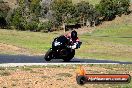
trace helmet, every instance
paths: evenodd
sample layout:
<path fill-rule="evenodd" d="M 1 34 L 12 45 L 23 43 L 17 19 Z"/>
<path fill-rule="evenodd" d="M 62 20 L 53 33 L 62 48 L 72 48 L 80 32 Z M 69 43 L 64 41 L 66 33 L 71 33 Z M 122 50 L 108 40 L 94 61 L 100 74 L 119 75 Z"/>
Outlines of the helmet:
<path fill-rule="evenodd" d="M 77 37 L 77 32 L 75 30 L 71 32 L 71 37 L 72 39 L 76 39 Z"/>

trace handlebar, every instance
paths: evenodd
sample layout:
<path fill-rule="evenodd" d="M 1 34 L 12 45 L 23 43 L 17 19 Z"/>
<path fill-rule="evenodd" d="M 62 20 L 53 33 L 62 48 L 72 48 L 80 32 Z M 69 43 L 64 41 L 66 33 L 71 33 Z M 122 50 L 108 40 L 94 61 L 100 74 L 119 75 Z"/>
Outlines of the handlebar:
<path fill-rule="evenodd" d="M 81 48 L 80 47 L 82 44 L 82 42 L 78 42 L 78 44 L 77 48 Z"/>

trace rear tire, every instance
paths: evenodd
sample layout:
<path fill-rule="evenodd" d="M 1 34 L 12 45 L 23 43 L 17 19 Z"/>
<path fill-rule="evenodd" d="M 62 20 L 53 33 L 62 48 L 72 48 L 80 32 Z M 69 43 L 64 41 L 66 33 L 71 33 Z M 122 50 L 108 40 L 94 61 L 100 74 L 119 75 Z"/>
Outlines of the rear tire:
<path fill-rule="evenodd" d="M 62 59 L 65 61 L 63 62 L 68 62 L 73 58 L 75 54 L 75 50 L 73 50 L 67 57 L 67 58 Z"/>
<path fill-rule="evenodd" d="M 46 61 L 50 61 L 52 58 L 52 50 L 50 48 L 45 55 L 44 58 Z"/>

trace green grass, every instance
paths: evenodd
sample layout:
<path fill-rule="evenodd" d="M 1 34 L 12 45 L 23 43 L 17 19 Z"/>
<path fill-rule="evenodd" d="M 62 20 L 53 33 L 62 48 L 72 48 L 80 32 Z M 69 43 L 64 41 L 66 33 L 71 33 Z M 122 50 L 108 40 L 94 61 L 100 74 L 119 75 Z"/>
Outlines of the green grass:
<path fill-rule="evenodd" d="M 41 53 L 45 51 L 47 51 L 47 49 L 49 49 L 51 45 L 49 44 L 51 44 L 51 40 L 53 40 L 53 38 L 57 35 L 55 34 L 45 33 L 41 33 L 27 32 L 23 32 L 10 30 L 6 31 L 8 30 L 2 30 L 1 28 L 0 33 L 0 43 L 12 44 L 13 45 L 24 48 L 28 49 L 33 52 L 41 52 Z"/>
<path fill-rule="evenodd" d="M 118 61 L 118 60 L 121 61 L 132 61 L 132 53 L 131 55 L 132 51 L 132 25 L 119 25 L 115 26 L 110 26 L 105 29 L 100 28 L 100 29 L 95 30 L 93 33 L 89 34 L 88 33 L 84 35 L 80 36 L 80 38 L 83 42 L 83 46 L 78 50 L 76 56 L 78 57 L 87 58 L 91 58 L 102 59 Z"/>
<path fill-rule="evenodd" d="M 95 37 L 95 39 L 102 41 L 104 41 L 109 42 L 109 41 L 113 43 L 127 45 L 129 46 L 130 45 L 131 47 L 132 43 L 132 25 L 118 25 L 114 27 L 115 26 L 113 26 L 109 28 L 106 29 L 108 30 L 104 29 L 100 29 L 96 30 L 94 33 L 93 32 L 91 37 Z"/>
<path fill-rule="evenodd" d="M 101 36 L 107 36 L 110 37 L 108 36 L 117 37 L 132 37 L 131 33 L 132 35 L 131 27 L 132 29 L 132 25 L 128 25 L 126 24 L 127 25 L 123 24 L 125 25 L 109 25 L 111 26 L 107 27 L 107 31 L 106 29 L 98 29 L 93 32 L 92 35 Z"/>
<path fill-rule="evenodd" d="M 95 59 L 101 59 L 119 61 L 132 61 L 132 53 L 131 55 L 132 49 L 132 29 L 131 31 L 132 26 L 130 25 L 121 25 L 117 26 L 111 26 L 106 29 L 98 29 L 93 32 L 94 33 L 89 34 L 87 33 L 83 35 L 79 35 L 80 39 L 83 43 L 81 47 L 81 48 L 76 51 L 76 55 L 75 57 Z M 42 54 L 48 50 L 51 46 L 51 43 L 56 36 L 58 36 L 58 34 L 56 33 L 45 33 L 25 32 L 27 31 L 23 32 L 10 30 L 2 30 L 1 28 L 0 33 L 0 43 L 4 43 L 17 46 L 20 47 L 25 48 L 31 52 L 31 54 L 34 53 L 38 53 Z M 8 54 L 12 54 L 11 52 Z"/>

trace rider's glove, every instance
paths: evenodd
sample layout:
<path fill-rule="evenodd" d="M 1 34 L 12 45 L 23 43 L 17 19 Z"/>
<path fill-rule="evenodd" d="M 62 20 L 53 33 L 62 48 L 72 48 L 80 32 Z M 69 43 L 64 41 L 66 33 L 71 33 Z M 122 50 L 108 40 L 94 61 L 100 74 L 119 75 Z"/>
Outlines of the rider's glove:
<path fill-rule="evenodd" d="M 72 46 L 67 46 L 67 48 L 72 48 Z"/>
<path fill-rule="evenodd" d="M 77 44 L 75 42 L 71 47 L 71 49 L 76 49 L 77 48 Z"/>

